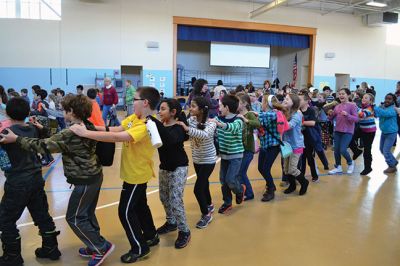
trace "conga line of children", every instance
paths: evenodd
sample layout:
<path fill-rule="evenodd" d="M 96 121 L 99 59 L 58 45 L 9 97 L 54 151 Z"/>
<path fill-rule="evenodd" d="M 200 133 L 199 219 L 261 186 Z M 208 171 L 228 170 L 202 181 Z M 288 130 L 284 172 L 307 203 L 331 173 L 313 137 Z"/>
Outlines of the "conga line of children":
<path fill-rule="evenodd" d="M 312 99 L 308 91 L 286 94 L 282 102 L 269 92 L 261 97 L 261 112 L 256 112 L 250 107 L 254 104 L 248 94 L 243 92 L 223 96 L 219 101 L 219 117 L 209 119 L 210 101 L 202 95 L 191 98 L 188 120 L 179 102 L 174 99 L 161 99 L 158 90 L 152 87 L 138 87 L 132 99 L 134 113 L 123 120 L 120 127 L 105 127 L 96 100 L 96 91 L 90 89 L 87 95 L 66 95 L 61 103 L 65 120 L 70 127 L 50 136 L 47 128 L 35 120 L 25 123 L 30 114 L 29 104 L 24 98 L 16 97 L 7 102 L 6 111 L 12 122 L 12 126 L 1 134 L 1 148 L 7 152 L 12 167 L 3 169 L 6 177 L 3 198 L 0 205 L 0 226 L 3 254 L 0 258 L 0 266 L 22 265 L 21 238 L 15 224 L 27 207 L 43 239 L 42 246 L 35 251 L 36 257 L 57 260 L 61 255 L 56 238 L 59 234 L 49 213 L 39 154 L 61 153 L 66 181 L 74 186 L 68 205 L 66 219 L 73 232 L 85 245 L 77 251 L 80 256 L 89 258 L 88 266 L 101 265 L 116 247 L 101 235 L 95 211 L 103 179 L 102 167 L 96 154 L 96 142 L 122 142 L 121 165 L 120 177 L 123 181 L 118 210 L 119 217 L 131 248 L 119 259 L 124 263 L 133 263 L 148 256 L 151 248 L 160 242 L 160 236 L 178 230 L 175 247 L 179 249 L 186 247 L 191 239 L 191 225 L 187 222 L 183 196 L 189 167 L 189 160 L 184 148 L 184 142 L 190 140 L 193 164 L 197 177 L 194 190 L 201 214 L 195 226 L 202 230 L 211 223 L 215 209 L 209 186 L 209 179 L 216 165 L 218 150 L 221 161 L 219 176 L 223 201 L 218 210 L 222 214 L 228 213 L 233 207 L 233 192 L 237 206 L 255 197 L 247 172 L 255 154 L 259 151 L 258 170 L 267 183 L 261 201 L 268 202 L 274 200 L 276 188 L 271 170 L 284 142 L 290 144 L 292 151 L 283 161 L 283 172 L 290 184 L 283 192 L 288 195 L 296 190 L 296 179 L 300 184 L 299 195 L 306 195 L 310 183 L 305 177 L 307 161 L 310 168 L 313 183 L 320 180 L 314 157 L 317 152 L 326 170 L 328 163 L 323 148 L 318 112 L 325 112 L 329 120 L 335 120 L 334 137 L 335 165 L 329 174 L 342 174 L 341 155 L 346 159 L 348 175 L 353 173 L 355 164 L 347 150 L 354 133 L 355 123 L 359 122 L 364 149 L 364 168 L 361 174 L 366 175 L 372 171 L 372 158 L 371 149 L 376 129 L 374 117 L 379 117 L 381 132 L 380 149 L 388 166 L 384 173 L 395 173 L 398 162 L 390 150 L 397 136 L 397 118 L 399 111 L 395 94 L 388 94 L 382 106 L 374 106 L 374 95 L 366 94 L 362 97 L 360 109 L 349 100 L 350 92 L 347 88 L 338 91 L 338 103 L 328 107 L 322 104 L 311 105 Z M 164 224 L 156 228 L 147 200 L 146 191 L 149 180 L 156 176 L 153 166 L 153 156 L 155 151 L 146 128 L 148 119 L 155 122 L 163 144 L 158 150 L 160 162 L 158 174 L 160 199 L 165 211 L 166 219 Z M 159 105 L 159 120 L 155 113 Z M 325 95 L 317 99 L 326 100 Z M 216 137 L 218 145 L 214 145 Z"/>

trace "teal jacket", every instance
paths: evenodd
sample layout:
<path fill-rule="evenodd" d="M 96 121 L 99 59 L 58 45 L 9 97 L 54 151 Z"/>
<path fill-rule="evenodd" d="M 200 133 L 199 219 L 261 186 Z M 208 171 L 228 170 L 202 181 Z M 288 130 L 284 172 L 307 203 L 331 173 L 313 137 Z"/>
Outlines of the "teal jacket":
<path fill-rule="evenodd" d="M 375 116 L 380 118 L 379 119 L 379 127 L 383 134 L 397 133 L 398 131 L 397 117 L 398 115 L 395 109 L 395 105 L 392 105 L 388 107 L 381 106 L 379 107 L 375 107 L 374 112 L 375 110 Z"/>

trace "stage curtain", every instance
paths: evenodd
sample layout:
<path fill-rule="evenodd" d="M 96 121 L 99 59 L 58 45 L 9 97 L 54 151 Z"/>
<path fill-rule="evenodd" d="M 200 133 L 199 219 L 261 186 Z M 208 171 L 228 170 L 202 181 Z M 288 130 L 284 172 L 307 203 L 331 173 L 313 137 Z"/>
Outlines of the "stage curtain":
<path fill-rule="evenodd" d="M 309 48 L 310 44 L 308 35 L 303 35 L 272 32 L 265 32 L 244 30 L 220 28 L 199 27 L 195 26 L 178 25 L 178 40 L 197 41 L 206 41 L 225 42 L 251 44 L 264 45 L 297 48 Z"/>

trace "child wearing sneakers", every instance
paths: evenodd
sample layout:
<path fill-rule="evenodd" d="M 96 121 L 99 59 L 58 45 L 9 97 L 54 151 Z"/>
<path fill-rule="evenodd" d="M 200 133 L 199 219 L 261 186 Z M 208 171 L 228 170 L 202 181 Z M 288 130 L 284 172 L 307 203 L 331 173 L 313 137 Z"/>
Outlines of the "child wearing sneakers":
<path fill-rule="evenodd" d="M 102 264 L 103 260 L 114 250 L 114 245 L 106 240 L 100 234 L 100 229 L 95 214 L 95 210 L 103 179 L 102 168 L 95 152 L 97 142 L 89 139 L 80 137 L 76 135 L 69 128 L 58 133 L 47 139 L 40 139 L 17 136 L 9 130 L 8 134 L 2 134 L 5 143 L 17 142 L 18 146 L 27 151 L 42 153 L 48 151 L 57 153 L 61 151 L 64 170 L 64 174 L 67 178 L 67 182 L 74 186 L 69 202 L 66 215 L 66 219 L 71 228 L 77 236 L 87 246 L 79 250 L 80 255 L 86 257 L 91 257 L 88 266 L 96 266 Z M 79 96 L 69 95 L 63 99 L 62 106 L 65 111 L 64 118 L 72 124 L 80 124 L 89 130 L 95 130 L 94 125 L 87 121 L 91 114 L 91 102 L 86 96 L 80 95 Z"/>
<path fill-rule="evenodd" d="M 354 170 L 354 163 L 347 150 L 348 147 L 353 137 L 355 127 L 355 123 L 359 120 L 358 116 L 357 107 L 354 103 L 349 102 L 349 97 L 351 93 L 349 89 L 343 88 L 338 92 L 338 96 L 341 103 L 335 106 L 334 110 L 329 110 L 328 112 L 329 118 L 331 121 L 336 118 L 336 124 L 334 132 L 334 148 L 335 164 L 335 168 L 328 172 L 331 175 L 338 174 L 342 173 L 341 156 L 342 156 L 346 159 L 348 166 L 347 173 L 352 174 Z"/>
<path fill-rule="evenodd" d="M 121 126 L 109 128 L 110 132 L 99 132 L 89 131 L 83 126 L 75 125 L 70 128 L 73 132 L 83 137 L 104 142 L 124 142 L 122 146 L 120 176 L 123 182 L 118 212 L 120 220 L 124 228 L 131 247 L 127 253 L 121 256 L 122 263 L 133 263 L 150 255 L 150 247 L 159 244 L 159 237 L 156 231 L 150 209 L 147 203 L 147 197 L 146 193 L 148 181 L 155 176 L 153 168 L 153 157 L 155 149 L 152 145 L 146 126 L 146 118 L 150 115 L 155 115 L 155 111 L 160 99 L 160 95 L 156 88 L 150 87 L 139 87 L 136 92 L 134 98 L 134 114 L 123 120 Z M 95 127 L 99 130 L 106 131 L 105 127 Z"/>
<path fill-rule="evenodd" d="M 58 249 L 57 235 L 60 233 L 56 228 L 52 218 L 49 214 L 47 199 L 44 189 L 45 183 L 42 176 L 41 163 L 35 152 L 23 150 L 21 147 L 15 144 L 2 144 L 1 148 L 5 150 L 12 166 L 3 170 L 6 178 L 4 186 L 4 194 L 0 206 L 0 226 L 3 254 L 0 258 L 0 265 L 5 266 L 18 266 L 23 264 L 23 259 L 21 255 L 21 238 L 17 229 L 16 222 L 21 216 L 25 208 L 27 207 L 33 219 L 35 225 L 39 227 L 39 233 L 42 237 L 42 247 L 37 249 L 35 253 L 38 258 L 48 258 L 52 260 L 56 260 L 62 255 Z M 26 124 L 24 121 L 28 117 L 30 110 L 29 103 L 23 98 L 17 97 L 9 100 L 6 107 L 6 113 L 11 119 L 11 129 L 18 135 L 22 137 L 33 137 L 37 138 L 42 136 L 44 132 L 38 129 L 39 125 Z"/>
<path fill-rule="evenodd" d="M 289 187 L 283 192 L 286 194 L 293 193 L 296 189 L 296 180 L 300 182 L 301 187 L 298 195 L 302 195 L 306 194 L 309 183 L 308 179 L 305 179 L 304 175 L 298 168 L 298 163 L 304 149 L 304 138 L 301 132 L 302 121 L 303 117 L 301 112 L 299 110 L 300 100 L 298 95 L 292 94 L 288 94 L 285 98 L 283 105 L 288 111 L 289 115 L 289 130 L 283 134 L 283 140 L 289 143 L 293 149 L 293 153 L 288 157 L 284 159 L 284 174 L 286 175 L 289 182 Z"/>
<path fill-rule="evenodd" d="M 153 117 L 149 116 L 156 124 L 163 144 L 158 150 L 160 160 L 159 179 L 159 196 L 166 213 L 166 223 L 156 230 L 159 235 L 165 234 L 179 229 L 178 237 L 175 243 L 175 248 L 179 249 L 187 246 L 191 237 L 190 231 L 186 221 L 186 216 L 183 199 L 184 190 L 187 178 L 188 168 L 188 158 L 184 148 L 184 141 L 188 140 L 188 136 L 182 127 L 176 123 L 178 120 L 186 124 L 187 122 L 185 113 L 182 112 L 182 108 L 177 99 L 164 99 L 161 101 L 159 114 L 161 122 Z"/>
<path fill-rule="evenodd" d="M 232 209 L 232 190 L 236 197 L 236 203 L 240 204 L 243 202 L 246 189 L 245 185 L 240 185 L 239 172 L 244 151 L 242 135 L 243 127 L 243 122 L 236 114 L 239 104 L 239 99 L 232 95 L 227 95 L 222 98 L 219 105 L 221 116 L 215 119 L 211 119 L 217 126 L 217 133 L 219 146 L 219 150 L 221 158 L 220 176 L 220 180 L 222 187 L 223 200 L 224 202 L 217 212 L 224 214 Z"/>
<path fill-rule="evenodd" d="M 384 172 L 385 174 L 394 173 L 398 170 L 396 167 L 398 163 L 397 159 L 393 155 L 391 149 L 395 142 L 397 137 L 398 128 L 397 119 L 398 113 L 397 98 L 394 94 L 390 93 L 385 96 L 385 99 L 382 105 L 374 108 L 375 114 L 379 119 L 379 126 L 382 132 L 380 142 L 380 152 L 384 155 L 388 168 Z"/>
<path fill-rule="evenodd" d="M 193 162 L 195 171 L 197 176 L 196 182 L 194 188 L 194 193 L 198 202 L 202 214 L 201 219 L 197 222 L 196 227 L 200 229 L 206 228 L 213 218 L 212 215 L 215 209 L 211 197 L 209 186 L 209 178 L 215 168 L 216 160 L 216 151 L 214 143 L 214 133 L 217 125 L 208 120 L 210 102 L 206 98 L 202 97 L 197 97 L 192 100 L 190 107 L 189 127 L 182 122 L 178 122 L 184 129 L 190 137 Z"/>

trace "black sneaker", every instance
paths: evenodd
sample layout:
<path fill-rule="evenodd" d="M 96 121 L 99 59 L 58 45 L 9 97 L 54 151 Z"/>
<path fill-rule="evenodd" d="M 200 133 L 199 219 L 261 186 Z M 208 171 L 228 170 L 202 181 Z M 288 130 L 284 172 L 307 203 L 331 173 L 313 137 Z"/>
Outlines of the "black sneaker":
<path fill-rule="evenodd" d="M 121 256 L 121 262 L 126 263 L 133 263 L 139 260 L 140 260 L 144 259 L 150 255 L 150 250 L 146 250 L 148 251 L 141 253 L 143 254 L 136 254 L 130 251 L 127 253 Z"/>
<path fill-rule="evenodd" d="M 196 225 L 197 228 L 202 229 L 207 227 L 209 223 L 213 220 L 213 218 L 211 214 L 212 213 L 210 213 L 206 215 L 202 215 L 201 219 L 199 221 Z"/>
<path fill-rule="evenodd" d="M 372 173 L 372 168 L 368 169 L 364 169 L 361 173 L 360 171 L 360 175 L 368 175 L 371 171 Z"/>
<path fill-rule="evenodd" d="M 263 197 L 261 201 L 263 202 L 267 202 L 273 200 L 274 198 L 274 191 L 266 191 L 263 195 Z"/>
<path fill-rule="evenodd" d="M 225 203 L 219 208 L 218 213 L 223 214 L 224 214 L 231 210 L 232 208 L 232 204 L 228 205 L 226 205 Z"/>
<path fill-rule="evenodd" d="M 187 246 L 190 241 L 191 237 L 191 235 L 190 231 L 188 232 L 179 231 L 178 233 L 178 237 L 176 241 L 175 242 L 175 248 L 180 249 L 181 249 Z"/>
<path fill-rule="evenodd" d="M 246 190 L 246 186 L 244 184 L 240 185 L 242 186 L 242 192 L 237 194 L 236 195 L 236 202 L 237 204 L 241 204 L 244 200 L 244 198 Z"/>
<path fill-rule="evenodd" d="M 149 240 L 146 240 L 146 245 L 147 243 L 148 247 L 152 247 L 158 245 L 160 241 L 159 235 L 157 234 L 154 236 L 155 237 Z"/>
<path fill-rule="evenodd" d="M 312 177 L 312 182 L 319 182 L 319 177 L 318 176 L 316 177 Z"/>
<path fill-rule="evenodd" d="M 166 223 L 157 229 L 158 236 L 159 235 L 161 235 L 166 234 L 170 232 L 176 231 L 177 229 L 177 225 L 175 224 L 171 224 L 167 222 Z"/>

